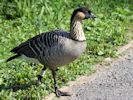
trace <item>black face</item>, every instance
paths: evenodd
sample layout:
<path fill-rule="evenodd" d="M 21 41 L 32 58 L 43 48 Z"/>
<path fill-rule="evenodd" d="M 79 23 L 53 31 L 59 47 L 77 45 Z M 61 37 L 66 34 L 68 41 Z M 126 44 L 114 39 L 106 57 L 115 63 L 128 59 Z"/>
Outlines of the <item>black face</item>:
<path fill-rule="evenodd" d="M 72 15 L 73 16 L 75 16 L 77 12 L 81 12 L 85 14 L 85 18 L 83 19 L 94 18 L 96 17 L 90 12 L 92 11 L 84 7 L 81 7 L 75 10 L 74 11 Z"/>

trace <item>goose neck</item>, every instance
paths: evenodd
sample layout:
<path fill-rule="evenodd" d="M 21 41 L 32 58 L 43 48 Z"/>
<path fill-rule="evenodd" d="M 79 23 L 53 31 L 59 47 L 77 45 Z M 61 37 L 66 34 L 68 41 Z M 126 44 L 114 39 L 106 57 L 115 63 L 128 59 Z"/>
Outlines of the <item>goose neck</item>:
<path fill-rule="evenodd" d="M 75 18 L 71 21 L 70 28 L 70 35 L 72 39 L 80 41 L 85 41 L 86 40 L 82 26 L 82 20 L 80 20 Z"/>

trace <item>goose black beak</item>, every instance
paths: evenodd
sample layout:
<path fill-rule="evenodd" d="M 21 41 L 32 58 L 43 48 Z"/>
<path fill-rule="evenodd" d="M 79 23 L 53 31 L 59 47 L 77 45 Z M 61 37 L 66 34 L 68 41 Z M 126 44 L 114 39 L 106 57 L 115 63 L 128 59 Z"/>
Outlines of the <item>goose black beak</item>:
<path fill-rule="evenodd" d="M 85 17 L 85 19 L 90 19 L 88 18 L 94 19 L 97 17 L 93 14 L 87 14 Z"/>

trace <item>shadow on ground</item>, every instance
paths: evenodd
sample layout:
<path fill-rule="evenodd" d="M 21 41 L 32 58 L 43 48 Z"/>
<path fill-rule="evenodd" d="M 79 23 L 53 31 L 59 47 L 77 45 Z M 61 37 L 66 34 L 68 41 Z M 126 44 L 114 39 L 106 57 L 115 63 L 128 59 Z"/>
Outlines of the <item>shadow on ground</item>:
<path fill-rule="evenodd" d="M 36 81 L 32 81 L 27 84 L 22 84 L 16 83 L 8 86 L 0 85 L 0 93 L 2 89 L 3 90 L 10 90 L 10 89 L 14 91 L 12 92 L 14 92 L 21 89 L 21 90 L 25 90 L 29 88 L 33 85 L 38 85 Z"/>

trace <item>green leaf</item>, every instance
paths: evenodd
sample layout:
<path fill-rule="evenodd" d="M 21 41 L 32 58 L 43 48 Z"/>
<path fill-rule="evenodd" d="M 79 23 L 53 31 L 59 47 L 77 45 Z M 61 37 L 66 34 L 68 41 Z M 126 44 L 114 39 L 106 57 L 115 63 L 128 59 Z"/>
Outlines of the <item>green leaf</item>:
<path fill-rule="evenodd" d="M 104 52 L 103 51 L 99 51 L 98 54 L 100 56 L 104 54 Z"/>

